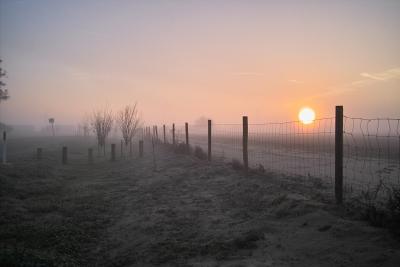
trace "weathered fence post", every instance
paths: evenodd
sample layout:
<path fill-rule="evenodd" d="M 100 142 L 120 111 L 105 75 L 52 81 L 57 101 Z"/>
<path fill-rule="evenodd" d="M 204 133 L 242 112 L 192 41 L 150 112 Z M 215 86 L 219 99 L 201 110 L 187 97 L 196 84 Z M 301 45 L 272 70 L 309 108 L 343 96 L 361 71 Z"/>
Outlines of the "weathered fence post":
<path fill-rule="evenodd" d="M 343 106 L 336 106 L 335 119 L 335 196 L 337 204 L 342 204 L 343 200 Z"/>
<path fill-rule="evenodd" d="M 36 156 L 37 160 L 41 160 L 42 158 L 42 148 L 37 148 L 37 149 L 36 153 L 37 151 Z"/>
<path fill-rule="evenodd" d="M 121 150 L 120 155 L 122 159 L 123 155 L 123 140 L 121 140 L 121 146 L 120 144 Z"/>
<path fill-rule="evenodd" d="M 188 124 L 186 121 L 185 125 L 185 129 L 186 145 L 187 152 L 188 154 L 190 150 L 189 147 L 190 149 L 189 142 L 189 133 L 188 128 Z"/>
<path fill-rule="evenodd" d="M 6 164 L 7 160 L 7 136 L 6 131 L 3 131 L 3 144 L 2 163 L 5 164 Z"/>
<path fill-rule="evenodd" d="M 65 145 L 62 149 L 62 164 L 67 164 L 68 162 L 68 153 L 67 148 Z"/>
<path fill-rule="evenodd" d="M 166 128 L 164 123 L 163 128 L 163 134 L 164 144 L 166 144 Z"/>
<path fill-rule="evenodd" d="M 173 122 L 172 127 L 172 133 L 173 145 L 175 145 L 175 125 Z"/>
<path fill-rule="evenodd" d="M 111 144 L 111 161 L 115 161 L 116 157 L 116 146 L 115 144 Z"/>
<path fill-rule="evenodd" d="M 88 163 L 91 164 L 93 163 L 93 149 L 92 148 L 88 148 Z"/>
<path fill-rule="evenodd" d="M 243 160 L 244 168 L 247 173 L 248 170 L 248 118 L 247 116 L 243 116 Z"/>
<path fill-rule="evenodd" d="M 208 120 L 208 161 L 211 161 L 212 157 L 211 142 L 211 135 L 212 127 L 211 129 L 212 121 L 210 120 Z"/>
<path fill-rule="evenodd" d="M 143 140 L 140 140 L 139 143 L 139 157 L 143 157 L 143 149 L 144 151 L 143 146 Z"/>

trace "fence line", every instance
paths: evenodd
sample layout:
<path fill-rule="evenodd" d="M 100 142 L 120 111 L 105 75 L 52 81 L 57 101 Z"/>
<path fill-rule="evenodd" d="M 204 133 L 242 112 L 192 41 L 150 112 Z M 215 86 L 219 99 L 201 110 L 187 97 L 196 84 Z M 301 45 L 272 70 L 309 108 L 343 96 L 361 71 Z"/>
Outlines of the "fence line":
<path fill-rule="evenodd" d="M 336 107 L 342 113 L 337 113 L 334 117 L 318 118 L 309 124 L 305 124 L 300 121 L 292 121 L 272 123 L 248 123 L 248 147 L 249 167 L 256 168 L 298 177 L 310 178 L 320 178 L 333 186 L 335 183 L 340 192 L 336 192 L 338 204 L 341 202 L 341 194 L 349 194 L 363 190 L 369 190 L 383 182 L 386 186 L 400 186 L 400 119 L 393 119 L 389 118 L 377 119 L 356 118 L 343 115 L 343 109 Z M 211 150 L 213 159 L 228 161 L 234 159 L 243 160 L 243 124 L 219 123 L 212 123 L 211 140 Z M 208 125 L 189 125 L 190 145 L 201 147 L 204 151 L 208 151 Z M 177 143 L 185 143 L 185 125 L 175 125 Z M 341 117 L 343 129 L 337 127 Z M 337 157 L 335 162 L 335 154 L 343 163 L 342 167 Z M 340 135 L 342 135 L 342 145 L 340 141 Z M 167 137 L 170 132 L 166 131 Z"/>

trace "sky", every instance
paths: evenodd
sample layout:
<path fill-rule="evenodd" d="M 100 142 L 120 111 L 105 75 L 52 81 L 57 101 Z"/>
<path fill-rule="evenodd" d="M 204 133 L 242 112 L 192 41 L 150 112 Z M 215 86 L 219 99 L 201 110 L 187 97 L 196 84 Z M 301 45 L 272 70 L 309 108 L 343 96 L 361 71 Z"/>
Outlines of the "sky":
<path fill-rule="evenodd" d="M 334 116 L 335 105 L 343 105 L 346 116 L 371 118 L 384 117 L 400 118 L 400 1 L 324 1 L 234 1 L 191 1 L 134 1 L 78 0 L 64 1 L 24 0 L 0 0 L 0 55 L 2 66 L 7 72 L 6 82 L 11 98 L 0 104 L 0 120 L 12 124 L 44 124 L 53 116 L 58 124 L 76 124 L 95 109 L 107 106 L 117 111 L 125 105 L 137 102 L 144 121 L 148 124 L 192 122 L 203 115 L 221 123 L 239 123 L 243 115 L 249 116 L 249 123 L 274 122 L 296 120 L 299 109 L 307 105 L 314 109 L 318 118 Z"/>

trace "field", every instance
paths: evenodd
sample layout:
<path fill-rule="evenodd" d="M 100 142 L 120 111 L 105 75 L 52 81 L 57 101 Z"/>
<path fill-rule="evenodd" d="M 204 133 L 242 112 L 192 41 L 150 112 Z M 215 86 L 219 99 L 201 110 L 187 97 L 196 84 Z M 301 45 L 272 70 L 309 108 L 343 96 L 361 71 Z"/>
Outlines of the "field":
<path fill-rule="evenodd" d="M 151 147 L 145 142 L 145 157 L 138 158 L 136 144 L 133 157 L 118 154 L 115 162 L 110 161 L 109 151 L 103 156 L 98 156 L 95 149 L 94 164 L 88 164 L 87 148 L 95 145 L 95 140 L 89 138 L 69 137 L 39 138 L 10 139 L 8 146 L 10 164 L 0 166 L 0 266 L 44 265 L 89 266 L 333 266 L 397 266 L 400 261 L 400 243 L 387 230 L 370 226 L 367 222 L 360 220 L 360 214 L 333 205 L 332 185 L 325 180 L 312 177 L 304 178 L 271 172 L 251 172 L 246 174 L 221 161 L 207 162 L 188 155 L 173 153 L 171 147 L 158 144 L 155 149 L 155 159 L 151 153 Z M 61 148 L 64 144 L 69 148 L 69 160 L 67 165 L 61 165 Z M 35 159 L 36 147 L 43 147 L 43 159 Z"/>

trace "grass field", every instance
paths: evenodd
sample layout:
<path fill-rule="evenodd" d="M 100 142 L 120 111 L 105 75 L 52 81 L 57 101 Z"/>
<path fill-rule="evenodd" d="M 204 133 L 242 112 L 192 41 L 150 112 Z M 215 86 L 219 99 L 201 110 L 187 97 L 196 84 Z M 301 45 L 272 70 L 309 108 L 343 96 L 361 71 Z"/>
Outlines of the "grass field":
<path fill-rule="evenodd" d="M 29 265 L 56 266 L 301 266 L 397 266 L 400 261 L 400 243 L 387 230 L 370 226 L 364 221 L 358 220 L 358 214 L 333 205 L 332 189 L 322 180 L 311 178 L 305 180 L 274 173 L 245 173 L 233 170 L 228 164 L 220 162 L 209 163 L 187 155 L 175 154 L 169 148 L 160 145 L 156 147 L 156 166 L 147 144 L 144 158 L 138 158 L 135 151 L 133 158 L 121 157 L 117 152 L 117 161 L 111 163 L 109 155 L 98 157 L 95 149 L 93 165 L 87 163 L 87 148 L 95 144 L 94 140 L 74 137 L 38 138 L 11 139 L 8 146 L 10 165 L 0 165 L 0 266 L 25 266 Z M 69 164 L 61 165 L 61 148 L 64 144 L 69 148 Z M 36 147 L 43 147 L 43 160 L 35 160 Z"/>

